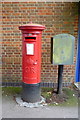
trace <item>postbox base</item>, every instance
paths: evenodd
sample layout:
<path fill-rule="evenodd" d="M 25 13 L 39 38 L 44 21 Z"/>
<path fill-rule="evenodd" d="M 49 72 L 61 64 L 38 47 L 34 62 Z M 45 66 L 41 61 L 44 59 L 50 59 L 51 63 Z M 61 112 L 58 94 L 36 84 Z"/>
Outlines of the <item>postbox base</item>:
<path fill-rule="evenodd" d="M 25 102 L 32 103 L 39 102 L 40 100 L 41 92 L 40 87 L 40 83 L 34 84 L 30 84 L 22 83 L 22 92 L 21 96 L 22 100 L 27 101 Z"/>

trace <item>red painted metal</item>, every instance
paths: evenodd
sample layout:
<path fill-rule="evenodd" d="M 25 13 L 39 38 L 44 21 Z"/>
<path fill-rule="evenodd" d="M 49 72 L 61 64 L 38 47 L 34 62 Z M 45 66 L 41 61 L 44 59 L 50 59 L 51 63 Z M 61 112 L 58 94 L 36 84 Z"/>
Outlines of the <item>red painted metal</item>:
<path fill-rule="evenodd" d="M 37 24 L 28 24 L 26 25 L 20 26 L 19 28 L 22 32 L 22 81 L 25 83 L 29 84 L 33 84 L 40 83 L 40 79 L 41 63 L 41 44 L 42 30 L 46 29 L 45 28 L 45 26 Z"/>

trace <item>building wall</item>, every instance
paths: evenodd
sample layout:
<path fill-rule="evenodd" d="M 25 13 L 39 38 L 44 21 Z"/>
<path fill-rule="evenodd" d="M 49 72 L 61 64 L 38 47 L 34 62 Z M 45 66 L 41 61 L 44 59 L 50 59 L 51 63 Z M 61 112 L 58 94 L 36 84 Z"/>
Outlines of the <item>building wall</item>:
<path fill-rule="evenodd" d="M 64 82 L 73 82 L 75 77 L 75 68 L 76 54 L 77 42 L 77 38 L 78 32 L 77 34 L 78 28 L 78 3 L 74 2 L 75 3 L 68 2 L 62 3 L 56 2 L 2 2 L 2 34 L 3 32 L 2 40 L 3 38 L 2 45 L 2 80 L 5 82 L 18 82 L 22 80 L 22 56 L 22 39 L 21 32 L 18 27 L 21 25 L 29 23 L 31 20 L 34 24 L 35 23 L 41 24 L 46 26 L 46 28 L 43 32 L 42 37 L 42 62 L 41 67 L 42 65 L 41 72 L 41 80 L 44 82 L 57 82 L 58 72 L 58 66 L 56 65 L 52 65 L 51 62 L 50 58 L 51 54 L 51 37 L 53 37 L 55 35 L 63 33 L 68 33 L 74 36 L 75 36 L 76 40 L 75 41 L 75 50 L 74 65 L 64 65 L 64 67 L 63 78 Z"/>

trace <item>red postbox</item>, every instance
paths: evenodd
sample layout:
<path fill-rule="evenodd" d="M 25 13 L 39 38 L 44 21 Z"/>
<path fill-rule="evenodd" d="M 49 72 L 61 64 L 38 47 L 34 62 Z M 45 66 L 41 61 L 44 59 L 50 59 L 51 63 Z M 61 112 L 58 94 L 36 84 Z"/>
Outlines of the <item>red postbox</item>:
<path fill-rule="evenodd" d="M 40 84 L 41 80 L 40 79 L 41 63 L 41 44 L 42 30 L 46 29 L 45 28 L 45 26 L 37 24 L 31 24 L 33 23 L 25 25 L 19 27 L 19 28 L 22 32 L 22 83 L 23 83 L 22 85 L 23 89 L 22 94 L 22 98 L 24 101 L 31 102 L 35 102 L 40 101 Z"/>

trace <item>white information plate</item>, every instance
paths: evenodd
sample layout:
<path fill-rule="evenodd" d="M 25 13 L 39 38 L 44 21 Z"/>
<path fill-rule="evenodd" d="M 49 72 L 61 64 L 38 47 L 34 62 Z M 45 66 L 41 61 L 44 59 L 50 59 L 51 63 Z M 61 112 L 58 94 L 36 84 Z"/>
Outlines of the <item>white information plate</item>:
<path fill-rule="evenodd" d="M 34 55 L 34 44 L 27 43 L 26 46 L 27 55 Z"/>

